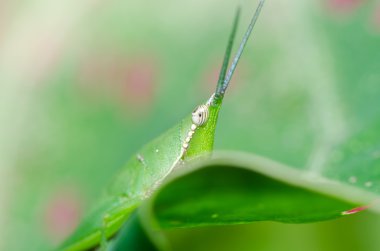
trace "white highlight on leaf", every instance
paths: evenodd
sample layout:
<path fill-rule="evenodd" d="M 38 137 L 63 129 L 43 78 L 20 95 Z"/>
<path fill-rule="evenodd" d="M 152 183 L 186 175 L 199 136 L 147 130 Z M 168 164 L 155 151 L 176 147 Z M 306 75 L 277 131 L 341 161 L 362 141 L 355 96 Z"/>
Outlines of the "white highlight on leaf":
<path fill-rule="evenodd" d="M 211 217 L 211 218 L 215 219 L 219 217 L 219 215 L 215 213 L 216 214 L 212 214 Z"/>
<path fill-rule="evenodd" d="M 349 182 L 352 183 L 356 183 L 357 181 L 357 177 L 353 176 L 352 175 L 349 179 Z"/>
<path fill-rule="evenodd" d="M 377 159 L 380 158 L 380 150 L 378 150 L 372 153 L 373 158 Z"/>
<path fill-rule="evenodd" d="M 367 181 L 367 183 L 366 181 L 364 185 L 367 187 L 370 187 L 374 184 L 370 181 Z"/>

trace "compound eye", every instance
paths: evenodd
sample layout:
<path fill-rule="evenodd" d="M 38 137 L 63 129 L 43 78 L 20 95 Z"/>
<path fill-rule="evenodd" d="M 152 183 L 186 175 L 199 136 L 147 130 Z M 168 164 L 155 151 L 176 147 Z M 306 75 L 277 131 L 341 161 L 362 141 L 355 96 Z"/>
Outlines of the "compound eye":
<path fill-rule="evenodd" d="M 200 126 L 204 125 L 207 121 L 209 116 L 209 106 L 205 105 L 201 105 L 197 107 L 192 114 L 192 121 L 194 125 Z"/>

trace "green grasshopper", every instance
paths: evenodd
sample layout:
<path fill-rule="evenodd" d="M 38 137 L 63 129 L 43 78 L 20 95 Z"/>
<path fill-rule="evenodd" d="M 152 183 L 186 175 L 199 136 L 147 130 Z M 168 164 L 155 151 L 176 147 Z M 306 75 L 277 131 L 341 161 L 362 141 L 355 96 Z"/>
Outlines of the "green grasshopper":
<path fill-rule="evenodd" d="M 97 207 L 88 216 L 77 229 L 62 245 L 59 249 L 69 251 L 90 249 L 100 245 L 114 236 L 135 209 L 158 188 L 163 180 L 176 168 L 180 168 L 183 162 L 191 159 L 210 154 L 213 148 L 214 136 L 218 115 L 225 92 L 230 82 L 248 39 L 251 33 L 265 1 L 260 0 L 258 5 L 231 65 L 227 73 L 233 42 L 235 37 L 240 14 L 239 8 L 236 14 L 219 76 L 215 93 L 210 97 L 206 103 L 197 107 L 192 114 L 184 119 L 178 124 L 146 145 L 134 156 L 130 159 L 112 184 L 104 193 Z"/>

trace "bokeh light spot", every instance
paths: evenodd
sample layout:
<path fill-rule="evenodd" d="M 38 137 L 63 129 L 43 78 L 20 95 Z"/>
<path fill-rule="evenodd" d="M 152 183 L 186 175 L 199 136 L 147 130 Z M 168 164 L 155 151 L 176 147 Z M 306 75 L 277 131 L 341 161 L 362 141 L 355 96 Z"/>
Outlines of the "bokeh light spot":
<path fill-rule="evenodd" d="M 333 11 L 340 12 L 351 12 L 360 6 L 360 4 L 364 1 L 360 0 L 328 0 L 327 5 L 328 3 L 328 7 Z"/>
<path fill-rule="evenodd" d="M 78 224 L 82 214 L 82 208 L 81 197 L 74 191 L 72 189 L 68 190 L 63 189 L 53 194 L 53 196 L 47 201 L 44 214 L 44 223 L 45 231 L 53 243 L 58 243 L 68 236 L 75 228 Z"/>
<path fill-rule="evenodd" d="M 145 57 L 137 59 L 133 62 L 129 64 L 126 70 L 126 76 L 124 82 L 124 92 L 127 102 L 134 107 L 142 107 L 140 106 L 146 107 L 150 105 L 154 95 L 154 87 L 156 82 L 157 68 L 155 63 L 153 59 Z"/>
<path fill-rule="evenodd" d="M 380 32 L 380 5 L 379 5 L 375 8 L 372 20 L 373 25 L 376 31 L 376 32 Z"/>
<path fill-rule="evenodd" d="M 111 96 L 112 99 L 119 102 L 121 106 L 127 110 L 132 115 L 137 115 L 141 116 L 147 113 L 152 104 L 155 92 L 155 87 L 157 82 L 159 70 L 155 58 L 149 55 L 126 56 L 116 55 L 112 52 L 104 56 L 97 56 L 96 59 L 87 59 L 81 68 L 79 81 L 88 93 L 96 94 L 98 96 Z"/>
<path fill-rule="evenodd" d="M 215 92 L 216 87 L 220 72 L 220 66 L 221 68 L 220 62 L 213 61 L 215 62 L 208 67 L 207 67 L 203 75 L 201 82 L 202 93 L 206 92 L 211 94 Z M 235 71 L 230 83 L 229 88 L 228 86 L 227 93 L 229 93 L 234 92 L 236 88 L 241 88 L 244 81 L 243 80 L 246 75 L 246 68 L 243 60 L 239 63 L 239 67 L 240 68 Z"/>

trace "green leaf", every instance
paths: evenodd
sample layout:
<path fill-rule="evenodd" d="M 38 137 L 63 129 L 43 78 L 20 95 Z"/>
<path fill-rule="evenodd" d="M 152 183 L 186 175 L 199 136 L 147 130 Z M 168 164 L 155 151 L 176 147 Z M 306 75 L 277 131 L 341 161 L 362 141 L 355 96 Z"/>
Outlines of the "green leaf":
<path fill-rule="evenodd" d="M 130 230 L 123 230 L 128 233 L 141 223 L 150 232 L 150 236 L 154 241 L 155 235 L 151 233 L 162 228 L 176 228 L 249 223 L 257 221 L 274 221 L 288 223 L 304 223 L 334 219 L 342 216 L 351 209 L 362 205 L 366 205 L 380 198 L 380 196 L 375 194 L 324 179 L 317 179 L 306 172 L 298 171 L 267 159 L 249 154 L 228 152 L 216 155 L 213 159 L 205 161 L 197 161 L 188 167 L 181 170 L 160 188 L 154 196 L 139 209 L 139 224 L 129 224 L 124 227 Z M 373 205 L 372 210 L 380 211 L 380 205 Z M 117 239 L 125 239 L 126 235 L 120 234 Z"/>

